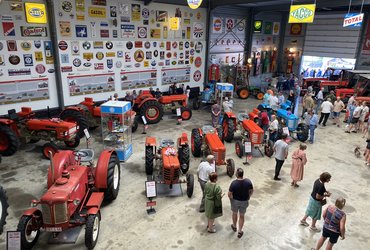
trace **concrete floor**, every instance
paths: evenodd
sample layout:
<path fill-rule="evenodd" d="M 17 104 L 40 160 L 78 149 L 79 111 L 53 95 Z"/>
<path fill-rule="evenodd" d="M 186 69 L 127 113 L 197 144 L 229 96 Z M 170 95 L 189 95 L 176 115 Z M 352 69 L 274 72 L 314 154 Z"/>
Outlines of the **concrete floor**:
<path fill-rule="evenodd" d="M 114 202 L 102 208 L 102 218 L 99 239 L 95 249 L 256 249 L 309 249 L 315 245 L 321 234 L 312 232 L 307 228 L 298 224 L 305 211 L 314 180 L 324 171 L 332 173 L 332 179 L 326 188 L 333 193 L 329 203 L 333 203 L 338 195 L 347 198 L 345 210 L 347 214 L 347 230 L 346 239 L 338 242 L 336 249 L 354 249 L 358 250 L 370 248 L 369 220 L 370 214 L 369 206 L 370 168 L 364 165 L 364 161 L 355 157 L 353 150 L 358 144 L 363 152 L 366 145 L 359 134 L 345 134 L 344 129 L 333 126 L 330 121 L 328 127 L 316 129 L 317 140 L 314 145 L 308 144 L 307 152 L 308 159 L 303 180 L 297 190 L 290 186 L 290 174 L 291 160 L 290 155 L 281 172 L 282 182 L 272 181 L 275 159 L 264 157 L 254 157 L 250 166 L 241 165 L 243 160 L 235 156 L 234 143 L 227 143 L 227 156 L 234 159 L 237 167 L 242 167 L 247 177 L 253 181 L 255 191 L 246 214 L 245 233 L 240 240 L 230 228 L 231 220 L 230 206 L 226 195 L 223 199 L 224 215 L 216 220 L 217 234 L 206 233 L 206 217 L 198 212 L 201 196 L 200 185 L 196 182 L 193 197 L 189 199 L 185 194 L 179 197 L 157 197 L 156 215 L 147 215 L 145 205 L 147 200 L 145 196 L 144 185 L 146 178 L 144 167 L 144 146 L 145 136 L 137 132 L 133 135 L 134 153 L 127 163 L 122 164 L 121 181 L 119 196 Z M 11 157 L 4 157 L 0 167 L 0 182 L 8 192 L 10 207 L 5 230 L 15 230 L 23 210 L 27 209 L 31 200 L 38 198 L 45 192 L 48 161 L 43 159 L 36 146 L 27 145 L 15 155 Z M 210 116 L 207 110 L 194 111 L 192 119 L 177 126 L 175 120 L 165 119 L 158 124 L 150 127 L 148 135 L 160 138 L 176 138 L 185 130 L 190 138 L 191 129 L 210 122 Z M 84 249 L 84 229 L 83 227 L 75 245 L 50 245 L 46 244 L 48 235 L 43 233 L 34 249 Z M 236 100 L 235 112 L 246 109 L 250 110 L 257 105 L 258 101 L 252 97 L 246 101 Z M 219 184 L 226 193 L 232 179 L 227 176 L 225 167 L 219 167 Z M 95 140 L 93 147 L 98 153 L 102 148 L 98 130 L 93 133 Z M 200 160 L 192 158 L 189 172 L 195 174 Z M 0 238 L 0 249 L 5 249 L 5 233 Z M 299 142 L 291 142 L 290 153 L 297 147 Z M 317 225 L 322 228 L 322 220 Z"/>

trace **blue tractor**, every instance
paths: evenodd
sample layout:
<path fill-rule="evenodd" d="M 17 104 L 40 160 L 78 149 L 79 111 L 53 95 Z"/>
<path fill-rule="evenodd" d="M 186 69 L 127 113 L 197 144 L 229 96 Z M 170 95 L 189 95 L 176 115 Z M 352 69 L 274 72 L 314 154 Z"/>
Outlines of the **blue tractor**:
<path fill-rule="evenodd" d="M 279 121 L 281 128 L 287 127 L 287 130 L 288 128 L 290 134 L 295 133 L 298 140 L 302 142 L 305 142 L 308 138 L 309 130 L 308 126 L 304 123 L 303 122 L 299 123 L 299 118 L 295 115 L 290 112 L 290 111 L 283 109 L 278 109 L 276 115 Z M 279 134 L 281 134 L 282 133 L 284 129 L 279 129 Z M 279 139 L 280 135 L 278 135 Z"/>

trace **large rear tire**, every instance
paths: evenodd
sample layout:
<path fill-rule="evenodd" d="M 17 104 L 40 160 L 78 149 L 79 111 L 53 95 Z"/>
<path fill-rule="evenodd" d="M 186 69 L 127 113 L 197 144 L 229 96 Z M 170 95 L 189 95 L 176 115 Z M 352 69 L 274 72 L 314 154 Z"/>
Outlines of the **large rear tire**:
<path fill-rule="evenodd" d="M 296 131 L 297 137 L 299 141 L 304 142 L 308 139 L 309 130 L 306 124 L 302 123 L 298 124 Z"/>
<path fill-rule="evenodd" d="M 4 156 L 10 156 L 14 154 L 18 149 L 20 144 L 19 140 L 13 130 L 12 130 L 7 126 L 0 125 L 0 154 Z"/>
<path fill-rule="evenodd" d="M 247 87 L 241 87 L 237 90 L 237 94 L 240 99 L 247 99 L 249 97 L 250 93 Z"/>
<path fill-rule="evenodd" d="M 60 116 L 60 117 L 63 121 L 70 122 L 74 122 L 79 126 L 77 135 L 78 133 L 79 138 L 83 138 L 85 136 L 84 131 L 85 128 L 89 129 L 89 124 L 87 119 L 83 114 L 76 110 L 71 109 L 67 109 L 62 112 Z"/>
<path fill-rule="evenodd" d="M 190 120 L 192 116 L 192 110 L 189 108 L 185 107 L 181 107 L 181 116 L 182 120 Z"/>
<path fill-rule="evenodd" d="M 98 239 L 100 228 L 100 218 L 99 214 L 90 214 L 87 219 L 85 231 L 85 245 L 87 248 L 88 249 L 93 249 L 96 245 Z"/>
<path fill-rule="evenodd" d="M 51 151 L 53 155 L 58 152 L 58 147 L 55 143 L 51 142 L 49 143 L 44 144 L 42 149 L 42 153 L 45 159 L 50 159 L 49 155 L 49 151 Z"/>
<path fill-rule="evenodd" d="M 23 215 L 20 220 L 17 227 L 17 231 L 21 233 L 21 249 L 29 250 L 30 249 L 35 245 L 40 235 L 40 229 L 32 230 L 33 224 L 32 216 L 27 216 Z"/>
<path fill-rule="evenodd" d="M 190 199 L 192 197 L 194 188 L 194 175 L 192 174 L 186 174 L 187 188 L 187 195 Z"/>
<path fill-rule="evenodd" d="M 243 144 L 241 140 L 237 140 L 239 141 L 236 141 L 235 145 L 235 149 L 236 155 L 240 158 L 242 158 L 244 153 L 243 146 Z"/>
<path fill-rule="evenodd" d="M 235 120 L 231 119 L 225 115 L 223 121 L 223 137 L 226 142 L 232 142 L 232 141 L 234 137 L 235 127 L 234 121 Z"/>
<path fill-rule="evenodd" d="M 107 188 L 104 192 L 104 200 L 109 201 L 115 200 L 117 197 L 119 192 L 120 182 L 120 163 L 116 154 L 111 154 L 111 156 L 109 160 L 107 172 Z"/>
<path fill-rule="evenodd" d="M 145 154 L 145 167 L 146 175 L 150 175 L 151 176 L 153 175 L 154 163 L 154 156 L 153 147 L 146 147 Z"/>
<path fill-rule="evenodd" d="M 162 119 L 163 115 L 163 108 L 161 104 L 157 101 L 151 100 L 147 101 L 142 105 L 142 106 L 140 110 L 141 115 L 144 116 L 148 124 L 155 124 L 159 122 Z"/>
<path fill-rule="evenodd" d="M 183 174 L 185 174 L 187 173 L 189 169 L 190 155 L 189 145 L 182 145 L 178 150 L 178 154 L 181 170 Z"/>
<path fill-rule="evenodd" d="M 191 150 L 194 157 L 200 157 L 202 152 L 201 150 L 202 144 L 202 139 L 200 133 L 198 129 L 193 129 L 191 135 Z"/>
<path fill-rule="evenodd" d="M 0 234 L 2 234 L 4 225 L 6 224 L 6 218 L 8 214 L 7 209 L 9 207 L 8 202 L 8 198 L 6 192 L 3 188 L 4 187 L 0 186 Z"/>
<path fill-rule="evenodd" d="M 231 159 L 228 159 L 226 160 L 227 166 L 226 165 L 227 170 L 227 174 L 229 177 L 233 177 L 233 176 L 235 172 L 235 165 L 234 160 L 230 158 Z"/>

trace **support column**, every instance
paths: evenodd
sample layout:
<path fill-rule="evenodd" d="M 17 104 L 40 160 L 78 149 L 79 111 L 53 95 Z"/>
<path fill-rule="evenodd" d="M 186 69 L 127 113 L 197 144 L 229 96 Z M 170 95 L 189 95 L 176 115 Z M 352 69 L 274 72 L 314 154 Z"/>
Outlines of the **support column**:
<path fill-rule="evenodd" d="M 283 67 L 284 47 L 285 36 L 287 23 L 288 21 L 288 15 L 286 12 L 282 12 L 282 16 L 280 26 L 279 44 L 278 48 L 277 67 L 277 71 L 278 73 L 282 73 L 283 71 Z"/>

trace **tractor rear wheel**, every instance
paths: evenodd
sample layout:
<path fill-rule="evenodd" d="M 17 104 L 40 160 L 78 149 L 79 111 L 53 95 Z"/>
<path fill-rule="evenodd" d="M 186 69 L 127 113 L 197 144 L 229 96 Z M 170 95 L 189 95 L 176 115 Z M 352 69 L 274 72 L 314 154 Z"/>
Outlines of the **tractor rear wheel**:
<path fill-rule="evenodd" d="M 190 108 L 185 107 L 181 107 L 181 116 L 182 120 L 187 120 L 191 119 L 192 115 L 192 112 Z"/>
<path fill-rule="evenodd" d="M 50 159 L 49 155 L 49 151 L 51 151 L 52 155 L 53 155 L 58 152 L 58 147 L 55 143 L 52 142 L 44 144 L 42 149 L 42 153 L 44 157 L 44 158 L 49 159 Z"/>
<path fill-rule="evenodd" d="M 235 120 L 231 119 L 225 115 L 223 121 L 223 137 L 226 142 L 231 142 L 233 140 L 234 136 L 235 126 L 234 121 Z"/>
<path fill-rule="evenodd" d="M 65 145 L 70 148 L 75 148 L 79 146 L 80 142 L 80 137 L 78 136 L 77 135 L 73 141 L 64 141 Z"/>
<path fill-rule="evenodd" d="M 148 124 L 155 124 L 159 122 L 162 119 L 163 115 L 163 107 L 158 101 L 150 100 L 148 101 L 146 101 L 142 106 L 140 110 L 141 111 L 141 115 L 144 116 Z"/>
<path fill-rule="evenodd" d="M 133 133 L 137 130 L 138 126 L 138 122 L 136 118 L 135 116 L 135 118 L 132 125 L 131 132 Z"/>
<path fill-rule="evenodd" d="M 302 142 L 305 142 L 308 138 L 309 130 L 307 125 L 303 123 L 299 123 L 301 124 L 298 124 L 296 131 L 298 140 Z"/>
<path fill-rule="evenodd" d="M 100 228 L 100 214 L 91 214 L 89 215 L 88 215 L 86 224 L 85 233 L 85 245 L 87 248 L 88 249 L 93 249 L 95 246 L 97 242 L 99 234 Z"/>
<path fill-rule="evenodd" d="M 109 201 L 115 200 L 118 195 L 120 184 L 120 163 L 116 154 L 111 154 L 108 165 L 107 174 L 107 188 L 104 192 L 104 200 Z"/>
<path fill-rule="evenodd" d="M 64 121 L 69 122 L 73 122 L 77 124 L 78 126 L 78 130 L 77 135 L 78 133 L 79 138 L 83 138 L 85 134 L 84 135 L 84 130 L 85 128 L 89 128 L 89 124 L 87 119 L 83 114 L 76 110 L 70 109 L 66 109 L 65 111 L 61 113 L 60 118 Z"/>
<path fill-rule="evenodd" d="M 190 155 L 189 149 L 189 145 L 182 145 L 178 150 L 178 154 L 181 170 L 183 174 L 185 174 L 187 173 L 189 169 Z"/>
<path fill-rule="evenodd" d="M 223 128 L 219 126 L 216 128 L 216 129 L 218 136 L 221 142 L 224 143 Z"/>
<path fill-rule="evenodd" d="M 237 90 L 237 94 L 240 99 L 246 99 L 248 98 L 250 94 L 248 88 L 246 87 L 241 87 Z"/>
<path fill-rule="evenodd" d="M 146 175 L 150 175 L 151 176 L 153 175 L 154 163 L 154 156 L 153 147 L 146 147 L 145 154 L 145 167 Z"/>
<path fill-rule="evenodd" d="M 262 100 L 264 96 L 264 93 L 262 92 L 258 92 L 256 96 L 256 97 L 258 100 Z"/>
<path fill-rule="evenodd" d="M 202 152 L 201 153 L 202 143 L 202 139 L 200 133 L 198 129 L 192 129 L 191 138 L 191 150 L 194 157 L 200 157 Z"/>
<path fill-rule="evenodd" d="M 236 141 L 235 145 L 235 149 L 236 155 L 240 158 L 242 158 L 244 152 L 243 148 L 243 144 L 241 140 L 237 140 L 239 141 Z"/>
<path fill-rule="evenodd" d="M 0 154 L 4 156 L 10 156 L 12 155 L 18 150 L 20 142 L 13 130 L 9 127 L 7 126 L 0 125 Z"/>
<path fill-rule="evenodd" d="M 199 109 L 201 105 L 201 98 L 200 100 L 199 96 L 198 96 L 194 98 L 193 101 L 193 109 L 195 110 L 199 110 Z"/>
<path fill-rule="evenodd" d="M 229 177 L 233 177 L 233 176 L 235 172 L 235 164 L 233 159 L 230 158 L 226 160 L 227 166 L 226 165 L 227 170 L 227 174 Z"/>
<path fill-rule="evenodd" d="M 32 224 L 36 221 L 34 219 L 33 221 L 33 216 L 29 216 L 23 215 L 20 220 L 17 227 L 17 231 L 21 233 L 21 248 L 24 249 L 32 249 L 32 248 L 36 243 L 40 235 L 40 229 L 36 227 L 38 225 L 34 225 Z"/>
<path fill-rule="evenodd" d="M 7 211 L 8 206 L 9 208 L 8 202 L 8 198 L 5 191 L 1 185 L 0 187 L 0 234 L 2 234 L 4 225 L 6 224 L 6 218 L 8 214 Z"/>
<path fill-rule="evenodd" d="M 187 188 L 187 195 L 190 199 L 191 198 L 193 194 L 194 184 L 194 176 L 195 175 L 187 173 L 189 174 L 186 174 Z"/>
<path fill-rule="evenodd" d="M 271 140 L 270 139 L 267 143 L 267 145 L 265 145 L 264 150 L 265 155 L 269 157 L 271 157 L 272 156 L 274 152 L 273 151 L 274 142 Z"/>

